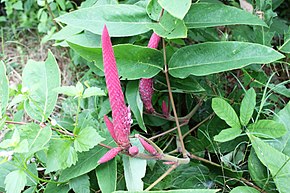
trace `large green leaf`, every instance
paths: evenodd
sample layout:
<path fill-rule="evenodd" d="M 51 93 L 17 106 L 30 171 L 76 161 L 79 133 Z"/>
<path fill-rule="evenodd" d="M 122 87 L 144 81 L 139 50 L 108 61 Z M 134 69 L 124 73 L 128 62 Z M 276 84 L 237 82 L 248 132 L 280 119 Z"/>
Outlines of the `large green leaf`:
<path fill-rule="evenodd" d="M 146 12 L 146 10 L 140 6 L 132 5 L 118 4 L 120 5 L 105 5 L 82 9 L 60 16 L 56 20 L 77 28 L 85 29 L 92 32 L 96 34 L 101 34 L 105 23 L 108 29 L 110 36 L 115 37 L 119 37 L 132 36 L 144 33 L 150 30 L 146 25 L 152 23 Z"/>
<path fill-rule="evenodd" d="M 0 63 L 0 119 L 4 113 L 5 113 L 8 102 L 9 96 L 9 90 L 8 79 L 6 75 L 6 69 L 5 65 L 1 60 Z"/>
<path fill-rule="evenodd" d="M 236 188 L 232 189 L 230 193 L 257 193 L 261 192 L 251 187 L 245 186 L 237 186 L 239 187 L 234 187 Z"/>
<path fill-rule="evenodd" d="M 6 163 L 2 163 L 0 164 L 0 191 L 2 191 L 1 189 L 4 189 L 5 188 L 5 184 L 4 182 L 7 175 L 11 172 L 18 169 L 17 168 L 17 167 L 11 164 L 11 162 L 4 162 Z"/>
<path fill-rule="evenodd" d="M 170 15 L 169 13 L 165 12 L 158 23 L 155 23 L 148 25 L 151 29 L 152 28 L 155 33 L 164 38 L 172 39 L 181 38 L 186 38 L 187 36 L 187 29 L 185 25 L 183 20 L 178 19 Z"/>
<path fill-rule="evenodd" d="M 96 174 L 98 182 L 99 185 L 102 192 L 103 193 L 111 193 L 116 190 L 117 178 L 117 163 L 116 159 L 114 159 L 110 161 L 103 164 L 102 164 L 96 168 Z"/>
<path fill-rule="evenodd" d="M 258 120 L 257 122 L 252 124 L 248 126 L 249 131 L 254 135 L 263 138 L 277 138 L 282 136 L 286 134 L 286 130 L 285 126 L 281 123 L 271 120 Z"/>
<path fill-rule="evenodd" d="M 252 88 L 247 91 L 246 92 L 244 97 L 241 103 L 240 110 L 240 120 L 242 125 L 245 126 L 248 124 L 253 114 L 256 103 L 256 94 L 254 89 Z"/>
<path fill-rule="evenodd" d="M 24 171 L 20 170 L 16 170 L 12 172 L 11 172 L 6 176 L 5 181 L 6 186 L 5 187 L 6 193 L 20 193 L 24 188 L 27 182 L 26 173 Z"/>
<path fill-rule="evenodd" d="M 190 75 L 202 76 L 230 70 L 242 68 L 248 65 L 253 64 L 260 64 L 269 63 L 280 59 L 285 56 L 271 48 L 258 44 L 242 42 L 233 42 L 210 42 L 188 46 L 180 49 L 174 53 L 169 63 L 169 72 L 172 76 L 180 78 L 184 78 Z"/>
<path fill-rule="evenodd" d="M 214 136 L 214 140 L 218 142 L 226 142 L 234 139 L 238 137 L 242 132 L 243 131 L 239 128 L 230 128 L 226 129 L 223 129 L 218 135 Z"/>
<path fill-rule="evenodd" d="M 171 190 L 165 191 L 167 190 L 161 191 L 163 190 L 155 191 L 142 191 L 142 193 L 215 193 L 221 190 L 215 189 L 180 189 L 178 190 Z M 116 191 L 113 193 L 138 193 L 135 191 Z"/>
<path fill-rule="evenodd" d="M 160 17 L 161 13 L 162 7 L 159 5 L 158 0 L 150 0 L 146 7 L 146 10 L 149 17 L 153 20 L 158 21 Z"/>
<path fill-rule="evenodd" d="M 223 4 L 213 3 L 196 3 L 192 5 L 184 19 L 185 23 L 188 28 L 200 28 L 217 26 L 228 25 L 242 24 L 263 26 L 267 27 L 267 24 L 256 16 L 252 14 L 241 9 L 236 8 L 232 6 L 227 6 Z"/>
<path fill-rule="evenodd" d="M 290 37 L 289 39 L 285 41 L 283 45 L 279 48 L 279 50 L 285 53 L 290 53 Z"/>
<path fill-rule="evenodd" d="M 182 20 L 190 8 L 191 4 L 191 0 L 158 0 L 158 2 L 161 6 L 163 8 L 167 11 L 173 16 L 177 18 Z"/>
<path fill-rule="evenodd" d="M 249 135 L 253 148 L 254 148 L 257 155 L 260 160 L 270 171 L 279 192 L 283 193 L 287 193 L 290 192 L 290 186 L 285 185 L 289 183 L 290 173 L 290 157 L 282 153 L 260 139 L 251 135 Z"/>
<path fill-rule="evenodd" d="M 74 146 L 75 150 L 79 152 L 86 151 L 87 151 L 95 146 L 101 142 L 105 140 L 105 139 L 100 136 L 95 129 L 91 127 L 87 127 L 82 129 L 81 130 L 76 137 L 74 141 Z"/>
<path fill-rule="evenodd" d="M 41 122 L 45 121 L 47 117 L 51 114 L 56 104 L 58 93 L 52 90 L 60 86 L 60 72 L 56 61 L 52 53 L 49 51 L 47 59 L 45 62 L 38 62 L 31 60 L 29 60 L 25 67 L 23 71 L 23 88 L 28 90 L 29 99 L 25 101 L 25 110 L 29 116 Z"/>
<path fill-rule="evenodd" d="M 68 193 L 70 188 L 69 189 L 69 185 L 65 184 L 57 185 L 59 184 L 53 183 L 48 183 L 45 190 L 44 189 L 44 193 Z"/>
<path fill-rule="evenodd" d="M 139 90 L 139 81 L 131 81 L 127 84 L 126 93 L 125 93 L 127 101 L 130 106 L 130 108 L 132 111 L 138 123 L 138 124 L 143 131 L 147 131 L 144 123 L 143 116 L 143 104 L 140 97 Z"/>
<path fill-rule="evenodd" d="M 130 80 L 138 79 L 143 78 L 150 78 L 154 76 L 159 73 L 162 69 L 163 63 L 163 57 L 161 52 L 155 49 L 152 49 L 145 47 L 133 45 L 125 44 L 123 45 L 118 45 L 114 46 L 114 51 L 117 63 L 118 71 L 119 71 L 119 75 Z M 89 61 L 95 61 L 97 67 L 103 70 L 103 66 L 102 49 L 100 48 L 89 48 L 74 44 L 69 42 L 70 47 L 74 49 L 79 54 L 84 58 Z"/>
<path fill-rule="evenodd" d="M 69 187 L 76 193 L 90 193 L 90 185 L 89 176 L 87 175 L 83 175 L 81 176 L 80 176 L 69 181 Z"/>
<path fill-rule="evenodd" d="M 241 126 L 237 115 L 235 111 L 230 105 L 230 104 L 225 101 L 224 99 L 219 98 L 215 98 L 213 99 L 212 100 L 212 108 L 217 115 L 219 117 L 224 120 L 227 124 L 233 128 L 240 128 Z"/>

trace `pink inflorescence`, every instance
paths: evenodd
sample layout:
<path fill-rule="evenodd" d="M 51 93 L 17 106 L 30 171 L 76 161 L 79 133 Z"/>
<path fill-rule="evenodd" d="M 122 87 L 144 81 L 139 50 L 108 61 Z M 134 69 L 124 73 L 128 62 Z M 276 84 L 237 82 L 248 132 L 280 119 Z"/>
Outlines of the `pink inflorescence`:
<path fill-rule="evenodd" d="M 145 110 L 149 113 L 153 113 L 154 111 L 154 109 L 152 105 L 152 96 L 154 92 L 153 87 L 153 79 L 151 78 L 143 78 L 140 80 L 139 89 L 140 94 Z M 149 41 L 148 46 L 150 48 L 157 48 L 161 38 L 155 33 L 153 33 Z"/>

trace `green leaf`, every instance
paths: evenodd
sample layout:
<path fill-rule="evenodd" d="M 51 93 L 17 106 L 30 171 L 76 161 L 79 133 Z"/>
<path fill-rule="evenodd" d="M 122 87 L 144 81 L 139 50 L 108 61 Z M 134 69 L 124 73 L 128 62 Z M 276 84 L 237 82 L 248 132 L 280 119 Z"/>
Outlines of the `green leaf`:
<path fill-rule="evenodd" d="M 4 148 L 14 147 L 18 145 L 20 141 L 20 135 L 18 129 L 15 129 L 11 138 L 12 139 L 7 139 L 1 142 L 0 144 L 0 148 L 6 149 Z"/>
<path fill-rule="evenodd" d="M 33 155 L 36 152 L 42 150 L 47 143 L 48 143 L 52 135 L 52 132 L 50 127 L 48 126 L 41 128 L 38 124 L 32 123 L 22 126 L 21 128 L 22 130 L 21 134 L 21 138 L 26 139 L 27 139 L 29 146 L 29 155 Z"/>
<path fill-rule="evenodd" d="M 279 46 L 279 50 L 285 53 L 290 53 L 290 37 L 289 39 L 285 41 L 283 45 L 280 47 Z"/>
<path fill-rule="evenodd" d="M 97 132 L 96 129 L 92 128 L 93 127 L 90 127 L 82 129 L 75 139 L 74 142 L 74 147 L 76 151 L 80 152 L 87 151 L 95 146 L 101 142 L 105 140 L 105 139 L 100 136 Z"/>
<path fill-rule="evenodd" d="M 11 172 L 18 169 L 17 168 L 17 167 L 11 164 L 11 162 L 4 162 L 6 163 L 1 163 L 0 166 L 0 190 L 1 192 L 1 188 L 5 188 L 5 186 L 4 182 L 7 175 Z"/>
<path fill-rule="evenodd" d="M 217 189 L 180 189 L 178 190 L 172 190 L 164 191 L 160 190 L 156 191 L 142 191 L 142 193 L 215 193 L 221 190 Z M 136 193 L 136 191 L 114 191 L 116 192 L 112 192 L 115 193 Z"/>
<path fill-rule="evenodd" d="M 82 90 L 81 92 L 75 87 L 77 86 L 63 86 L 59 87 L 53 90 L 56 92 L 60 94 L 63 94 L 69 96 L 80 96 L 78 95 L 82 94 Z"/>
<path fill-rule="evenodd" d="M 201 76 L 242 68 L 251 64 L 259 64 L 270 63 L 274 61 L 279 60 L 285 56 L 271 48 L 258 44 L 242 42 L 236 42 L 232 41 L 230 42 L 210 42 L 188 46 L 180 49 L 174 53 L 169 62 L 169 73 L 173 76 L 179 78 L 185 78 L 191 74 L 197 76 Z"/>
<path fill-rule="evenodd" d="M 88 151 L 78 154 L 78 160 L 76 164 L 67 169 L 63 170 L 59 178 L 59 181 L 63 182 L 82 175 L 85 174 L 94 169 L 98 166 L 98 161 L 107 151 L 107 149 L 103 147 L 97 146 L 94 147 L 94 148 Z M 111 146 L 113 145 L 113 140 L 112 140 L 108 143 L 104 143 Z"/>
<path fill-rule="evenodd" d="M 5 187 L 6 193 L 20 193 L 24 188 L 27 182 L 26 173 L 24 171 L 20 170 L 16 170 L 14 171 L 9 173 L 6 177 L 4 182 L 6 186 Z"/>
<path fill-rule="evenodd" d="M 14 151 L 14 152 L 19 153 L 25 153 L 29 151 L 29 145 L 27 140 L 25 139 L 23 140 L 15 146 Z"/>
<path fill-rule="evenodd" d="M 161 16 L 160 22 L 148 25 L 155 33 L 162 37 L 170 39 L 182 38 L 186 38 L 187 36 L 187 29 L 185 25 L 183 20 L 178 19 L 170 15 L 169 13 L 165 12 L 162 17 Z"/>
<path fill-rule="evenodd" d="M 251 133 L 252 134 L 258 137 L 265 138 L 278 138 L 286 134 L 287 131 L 284 125 L 281 123 L 271 120 L 258 120 L 257 122 L 249 125 L 248 128 Z"/>
<path fill-rule="evenodd" d="M 261 162 L 269 169 L 272 176 L 277 187 L 279 192 L 281 192 L 285 193 L 290 192 L 290 186 L 285 185 L 289 183 L 290 173 L 290 157 L 280 152 L 268 144 L 264 142 L 260 139 L 252 135 L 248 135 L 251 141 L 253 149 L 254 148 L 257 155 Z"/>
<path fill-rule="evenodd" d="M 201 28 L 218 26 L 239 24 L 252 25 L 263 26 L 268 27 L 267 24 L 256 16 L 250 13 L 232 6 L 227 6 L 223 4 L 213 3 L 196 3 L 192 5 L 184 19 L 185 23 L 188 28 Z"/>
<path fill-rule="evenodd" d="M 256 104 L 256 94 L 254 89 L 252 88 L 247 91 L 246 92 L 244 97 L 241 103 L 240 110 L 240 120 L 242 125 L 245 126 L 248 124 L 253 114 Z"/>
<path fill-rule="evenodd" d="M 131 109 L 137 121 L 139 126 L 142 130 L 146 132 L 147 130 L 144 123 L 143 116 L 143 104 L 140 97 L 139 90 L 139 81 L 132 81 L 128 82 L 125 95 L 128 103 L 130 105 L 130 109 Z"/>
<path fill-rule="evenodd" d="M 229 103 L 227 103 L 224 99 L 218 98 L 213 98 L 212 101 L 212 108 L 217 115 L 219 117 L 223 120 L 230 126 L 233 128 L 241 128 L 241 126 L 237 115 L 233 108 L 231 107 Z"/>
<path fill-rule="evenodd" d="M 68 193 L 70 188 L 69 187 L 68 185 L 62 185 L 64 184 L 59 185 L 55 183 L 48 183 L 45 190 L 44 189 L 44 193 Z"/>
<path fill-rule="evenodd" d="M 111 193 L 116 190 L 117 178 L 117 163 L 116 159 L 114 159 L 110 161 L 103 164 L 102 164 L 96 168 L 96 174 L 98 182 L 99 185 L 102 192 L 103 193 Z"/>
<path fill-rule="evenodd" d="M 67 41 L 72 43 L 75 44 L 80 45 L 86 47 L 96 48 L 101 47 L 101 36 L 96 34 L 94 34 L 88 31 L 86 31 L 83 33 L 74 35 L 68 38 Z"/>
<path fill-rule="evenodd" d="M 5 65 L 1 60 L 0 62 L 0 118 L 2 118 L 2 117 L 6 111 L 7 103 L 8 105 L 9 93 L 9 88 L 8 79 L 6 75 L 6 69 Z"/>
<path fill-rule="evenodd" d="M 77 154 L 73 147 L 70 145 L 72 145 L 72 141 L 68 140 L 56 139 L 52 140 L 51 140 L 49 148 L 47 154 L 47 167 L 45 173 L 49 173 L 53 171 L 58 171 L 58 170 L 67 168 L 76 163 L 78 159 Z"/>
<path fill-rule="evenodd" d="M 104 91 L 97 87 L 90 87 L 86 89 L 85 90 L 83 96 L 83 98 L 87 98 L 93 96 L 104 96 L 106 95 Z"/>
<path fill-rule="evenodd" d="M 52 53 L 49 51 L 47 59 L 45 62 L 38 62 L 31 60 L 29 60 L 25 67 L 23 71 L 23 88 L 28 88 L 29 100 L 25 101 L 25 110 L 29 116 L 38 121 L 43 122 L 49 117 L 53 110 L 56 104 L 58 93 L 52 90 L 60 86 L 60 72 L 56 61 Z"/>
<path fill-rule="evenodd" d="M 133 5 L 117 4 L 119 5 L 105 5 L 88 8 L 84 8 L 61 16 L 56 19 L 58 21 L 74 27 L 87 30 L 93 33 L 101 35 L 102 34 L 102 30 L 105 24 L 108 28 L 109 33 L 111 37 L 121 37 L 132 36 L 144 33 L 150 30 L 146 25 L 152 23 L 150 19 L 146 13 L 145 9 L 139 6 Z"/>
<path fill-rule="evenodd" d="M 159 4 L 157 0 L 150 0 L 150 1 L 147 6 L 146 9 L 148 15 L 152 20 L 157 21 L 158 21 L 161 13 L 162 8 Z"/>
<path fill-rule="evenodd" d="M 90 184 L 88 175 L 83 175 L 81 176 L 80 176 L 69 181 L 69 185 L 70 189 L 74 189 L 72 190 L 76 193 L 90 193 Z"/>
<path fill-rule="evenodd" d="M 162 69 L 163 65 L 163 57 L 161 52 L 155 49 L 152 49 L 145 47 L 138 46 L 134 45 L 124 44 L 122 45 L 118 45 L 114 46 L 114 51 L 117 63 L 118 71 L 119 71 L 119 75 L 130 80 L 138 79 L 143 78 L 150 78 L 154 76 L 159 73 Z M 73 49 L 84 58 L 89 61 L 94 61 L 98 68 L 103 69 L 103 63 L 102 52 L 101 48 L 93 48 L 83 47 L 69 42 L 70 47 Z"/>
<path fill-rule="evenodd" d="M 143 189 L 143 183 L 142 179 L 145 175 L 146 171 L 146 160 L 144 159 L 138 159 L 124 155 L 123 157 L 122 155 L 123 161 L 124 170 L 125 176 L 126 186 L 129 191 L 142 191 Z M 131 141 L 132 145 L 136 145 L 138 148 L 140 153 L 144 152 L 144 148 L 143 147 L 140 143 L 138 139 L 132 139 Z"/>
<path fill-rule="evenodd" d="M 229 192 L 231 193 L 260 193 L 259 191 L 251 187 L 245 186 L 240 186 L 236 187 Z"/>
<path fill-rule="evenodd" d="M 190 8 L 191 4 L 191 0 L 158 0 L 158 2 L 161 6 L 163 8 L 167 11 L 173 16 L 181 20 L 182 20 Z"/>
<path fill-rule="evenodd" d="M 79 28 L 78 28 L 68 25 L 64 27 L 59 31 L 52 35 L 51 40 L 63 40 L 67 39 L 72 36 L 81 32 L 82 31 L 84 30 Z"/>
<path fill-rule="evenodd" d="M 218 142 L 226 142 L 234 139 L 239 136 L 242 132 L 243 131 L 239 128 L 230 128 L 226 129 L 223 129 L 218 135 L 214 136 L 214 140 Z"/>

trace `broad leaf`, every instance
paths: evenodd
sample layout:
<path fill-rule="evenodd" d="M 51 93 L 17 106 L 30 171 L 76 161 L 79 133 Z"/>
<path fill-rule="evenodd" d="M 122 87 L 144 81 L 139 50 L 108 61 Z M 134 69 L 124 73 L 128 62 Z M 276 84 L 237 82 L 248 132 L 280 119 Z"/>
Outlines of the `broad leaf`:
<path fill-rule="evenodd" d="M 0 62 L 0 118 L 2 118 L 2 117 L 6 111 L 7 103 L 8 105 L 9 94 L 9 90 L 8 79 L 6 75 L 6 69 L 5 65 L 1 60 Z"/>
<path fill-rule="evenodd" d="M 161 16 L 160 22 L 148 25 L 155 33 L 162 37 L 170 39 L 182 38 L 186 38 L 187 36 L 187 29 L 185 25 L 183 20 L 178 19 L 170 15 L 169 13 L 165 12 L 162 17 Z"/>
<path fill-rule="evenodd" d="M 158 0 L 150 0 L 150 1 L 147 6 L 146 9 L 148 16 L 153 20 L 158 21 L 160 18 L 162 7 L 159 5 Z"/>
<path fill-rule="evenodd" d="M 59 31 L 52 35 L 53 36 L 49 39 L 60 40 L 64 40 L 76 34 L 77 34 L 84 30 L 83 29 L 74 27 L 69 25 L 68 25 L 64 27 Z"/>
<path fill-rule="evenodd" d="M 290 37 L 288 40 L 284 42 L 284 44 L 278 49 L 281 51 L 285 53 L 290 53 Z"/>
<path fill-rule="evenodd" d="M 1 190 L 1 189 L 5 189 L 5 185 L 4 182 L 7 175 L 11 172 L 18 169 L 17 168 L 17 167 L 11 164 L 11 162 L 4 162 L 6 163 L 1 163 L 0 166 L 0 192 Z"/>
<path fill-rule="evenodd" d="M 94 34 L 88 31 L 86 31 L 83 33 L 74 35 L 67 39 L 68 42 L 72 42 L 72 43 L 86 47 L 97 48 L 97 47 L 101 47 L 101 36 L 96 34 Z"/>
<path fill-rule="evenodd" d="M 68 96 L 80 96 L 82 94 L 83 90 L 79 90 L 76 86 L 63 86 L 59 87 L 53 90 L 56 92 L 60 94 L 60 93 Z"/>
<path fill-rule="evenodd" d="M 114 46 L 114 51 L 117 63 L 118 70 L 121 77 L 131 80 L 143 78 L 150 78 L 156 75 L 162 70 L 163 62 L 162 58 L 163 58 L 162 54 L 159 50 L 133 45 L 126 44 L 122 45 L 118 45 Z M 89 61 L 95 61 L 97 67 L 103 70 L 103 63 L 102 52 L 101 48 L 93 48 L 83 47 L 69 42 L 70 47 L 74 49 L 74 50 L 84 58 Z"/>
<path fill-rule="evenodd" d="M 249 135 L 253 148 L 254 148 L 257 155 L 260 160 L 270 171 L 272 175 L 279 192 L 281 192 L 285 193 L 290 192 L 290 187 L 285 184 L 289 184 L 290 172 L 290 157 L 280 152 L 268 144 L 264 142 L 260 139 L 251 135 Z"/>
<path fill-rule="evenodd" d="M 243 131 L 239 128 L 230 128 L 226 129 L 223 129 L 218 135 L 214 136 L 214 140 L 218 142 L 226 142 L 234 139 L 239 136 L 242 132 Z"/>
<path fill-rule="evenodd" d="M 188 28 L 201 28 L 218 26 L 229 25 L 241 24 L 252 25 L 263 26 L 267 27 L 267 24 L 256 16 L 250 13 L 232 6 L 227 6 L 223 4 L 215 3 L 196 3 L 192 5 L 184 19 L 185 23 Z"/>
<path fill-rule="evenodd" d="M 265 138 L 277 138 L 282 136 L 286 134 L 287 131 L 284 125 L 281 123 L 271 120 L 258 120 L 257 122 L 252 124 L 248 126 L 248 128 L 251 133 L 252 134 L 258 137 Z"/>
<path fill-rule="evenodd" d="M 251 64 L 260 64 L 269 63 L 280 59 L 285 56 L 271 48 L 258 44 L 249 43 L 243 42 L 233 42 L 210 42 L 188 46 L 180 49 L 174 53 L 169 63 L 169 73 L 173 76 L 179 78 L 184 78 L 190 75 L 202 76 L 230 70 L 242 68 Z"/>
<path fill-rule="evenodd" d="M 117 178 L 117 163 L 116 159 L 114 159 L 110 161 L 103 164 L 102 164 L 96 168 L 96 174 L 98 182 L 99 185 L 102 192 L 103 193 L 111 193 L 116 190 Z"/>
<path fill-rule="evenodd" d="M 47 117 L 49 117 L 53 110 L 56 104 L 58 94 L 53 90 L 60 86 L 60 74 L 59 70 L 58 65 L 52 53 L 49 51 L 47 59 L 45 62 L 38 62 L 31 60 L 29 60 L 25 67 L 23 71 L 23 88 L 28 89 L 29 100 L 25 101 L 25 110 L 30 117 L 41 122 L 45 121 Z"/>
<path fill-rule="evenodd" d="M 47 167 L 45 173 L 48 173 L 53 171 L 57 171 L 61 169 L 64 169 L 73 165 L 77 162 L 78 159 L 77 154 L 73 147 L 70 145 L 72 145 L 72 141 L 71 140 L 53 139 L 55 140 L 51 140 L 49 148 L 47 154 Z"/>
<path fill-rule="evenodd" d="M 140 97 L 139 90 L 139 81 L 131 81 L 127 84 L 126 93 L 125 93 L 127 101 L 130 106 L 130 108 L 134 115 L 138 123 L 138 124 L 143 131 L 147 131 L 144 123 L 143 116 L 143 104 Z"/>
<path fill-rule="evenodd" d="M 106 95 L 104 91 L 97 87 L 90 87 L 86 89 L 85 90 L 83 96 L 83 98 L 87 98 L 93 96 L 104 96 Z"/>
<path fill-rule="evenodd" d="M 167 11 L 173 16 L 177 18 L 182 20 L 190 8 L 191 4 L 191 0 L 158 0 L 158 2 L 161 6 L 163 8 Z"/>
<path fill-rule="evenodd" d="M 237 187 L 236 187 L 229 192 L 232 193 L 260 193 L 260 191 L 259 191 L 254 188 L 246 186 L 239 186 Z"/>
<path fill-rule="evenodd" d="M 89 128 L 85 128 L 81 129 L 80 133 L 77 135 L 74 141 L 74 147 L 76 151 L 80 152 L 87 151 L 95 146 L 101 142 L 105 140 L 105 139 L 100 136 L 95 129 L 91 127 L 87 127 Z"/>
<path fill-rule="evenodd" d="M 255 106 L 256 106 L 256 94 L 254 89 L 252 88 L 247 91 L 241 103 L 240 110 L 240 120 L 242 125 L 245 126 L 248 124 L 253 114 Z"/>
<path fill-rule="evenodd" d="M 224 120 L 227 124 L 233 128 L 241 128 L 241 126 L 237 115 L 233 108 L 231 107 L 229 103 L 228 103 L 223 99 L 219 98 L 215 98 L 213 99 L 212 100 L 212 108 L 217 115 L 219 117 Z"/>
<path fill-rule="evenodd" d="M 87 175 L 83 175 L 81 176 L 80 176 L 69 181 L 69 187 L 76 193 L 90 193 L 90 186 L 89 177 Z"/>
<path fill-rule="evenodd" d="M 142 191 L 143 189 L 143 183 L 142 179 L 145 175 L 146 171 L 146 160 L 144 159 L 138 159 L 130 157 L 126 155 L 124 155 L 123 157 L 122 155 L 123 161 L 124 170 L 125 176 L 126 186 L 129 191 Z M 132 144 L 137 146 L 139 150 L 139 153 L 145 152 L 143 147 L 137 139 L 132 139 L 131 142 Z"/>
<path fill-rule="evenodd" d="M 6 193 L 20 193 L 24 188 L 27 182 L 26 173 L 24 171 L 20 170 L 16 170 L 14 171 L 9 173 L 6 177 L 4 182 L 6 186 L 5 187 Z"/>
<path fill-rule="evenodd" d="M 61 16 L 56 19 L 58 21 L 77 28 L 84 29 L 92 32 L 96 34 L 102 34 L 102 30 L 105 24 L 108 28 L 109 33 L 111 37 L 119 37 L 132 36 L 144 33 L 148 31 L 147 24 L 150 24 L 151 22 L 150 18 L 146 15 L 146 10 L 140 6 L 132 5 L 118 4 L 120 5 L 107 5 L 99 6 L 88 8 L 80 9 L 67 14 Z"/>
<path fill-rule="evenodd" d="M 59 185 L 55 183 L 48 183 L 45 190 L 44 189 L 44 193 L 68 193 L 70 188 L 69 187 L 68 185 L 64 185 L 64 184 Z"/>
<path fill-rule="evenodd" d="M 155 191 L 142 191 L 142 193 L 215 193 L 221 191 L 218 189 L 178 189 L 180 190 L 175 190 L 161 191 L 163 190 Z M 136 193 L 136 191 L 116 191 L 113 193 Z"/>

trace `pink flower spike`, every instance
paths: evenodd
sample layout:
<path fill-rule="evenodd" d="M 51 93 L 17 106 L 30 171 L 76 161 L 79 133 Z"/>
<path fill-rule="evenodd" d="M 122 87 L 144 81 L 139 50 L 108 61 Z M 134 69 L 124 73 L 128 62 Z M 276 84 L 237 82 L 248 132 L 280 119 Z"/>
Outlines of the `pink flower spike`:
<path fill-rule="evenodd" d="M 129 148 L 129 154 L 132 156 L 134 156 L 138 154 L 139 152 L 139 150 L 137 146 L 133 146 Z"/>
<path fill-rule="evenodd" d="M 152 105 L 152 96 L 154 92 L 153 87 L 153 79 L 149 78 L 151 79 L 142 78 L 140 81 L 139 86 L 139 91 L 141 98 L 142 101 L 145 109 L 148 113 L 153 113 L 155 111 Z"/>
<path fill-rule="evenodd" d="M 117 141 L 115 136 L 113 123 L 111 122 L 109 118 L 105 115 L 104 117 L 104 121 L 110 134 L 114 140 L 115 141 Z"/>
<path fill-rule="evenodd" d="M 155 148 L 143 139 L 144 138 L 139 137 L 139 139 L 142 145 L 146 151 L 153 155 L 157 155 L 157 152 Z"/>
<path fill-rule="evenodd" d="M 153 34 L 152 34 L 148 44 L 149 49 L 150 48 L 155 48 L 156 49 L 157 48 L 161 38 L 157 34 L 153 32 Z"/>
<path fill-rule="evenodd" d="M 129 109 L 126 107 L 123 93 L 122 91 L 117 68 L 113 49 L 109 34 L 105 25 L 104 27 L 102 37 L 102 47 L 104 67 L 104 72 L 107 86 L 109 95 L 109 99 L 112 111 L 115 138 L 117 143 L 124 148 L 128 148 L 130 144 L 129 139 L 130 130 L 131 116 Z"/>
<path fill-rule="evenodd" d="M 162 110 L 163 114 L 165 117 L 169 117 L 169 108 L 168 108 L 166 103 L 163 99 L 162 104 Z"/>
<path fill-rule="evenodd" d="M 100 159 L 98 162 L 98 164 L 101 164 L 111 160 L 112 159 L 123 149 L 120 147 L 115 147 L 117 148 L 113 148 L 110 150 L 101 158 Z"/>

